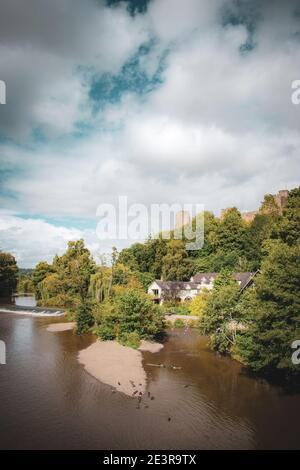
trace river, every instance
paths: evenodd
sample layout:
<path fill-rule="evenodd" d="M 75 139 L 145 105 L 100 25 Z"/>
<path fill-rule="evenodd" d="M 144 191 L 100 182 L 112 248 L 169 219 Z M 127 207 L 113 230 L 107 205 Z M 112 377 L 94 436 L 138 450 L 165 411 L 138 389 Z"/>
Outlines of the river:
<path fill-rule="evenodd" d="M 237 362 L 220 356 L 209 350 L 206 339 L 195 330 L 171 330 L 164 348 L 157 354 L 143 353 L 143 361 L 148 380 L 147 390 L 156 398 L 138 409 L 136 400 L 119 393 L 112 393 L 111 388 L 99 382 L 85 371 L 76 358 L 79 350 L 88 346 L 95 339 L 91 336 L 78 337 L 70 331 L 52 333 L 46 330 L 46 325 L 59 319 L 39 318 L 0 312 L 0 340 L 5 341 L 7 350 L 7 365 L 0 365 L 0 449 L 221 449 L 294 448 L 300 448 L 300 394 L 287 392 L 264 381 L 249 377 Z M 149 365 L 162 363 L 167 367 L 162 368 Z M 180 368 L 174 370 L 171 365 Z"/>

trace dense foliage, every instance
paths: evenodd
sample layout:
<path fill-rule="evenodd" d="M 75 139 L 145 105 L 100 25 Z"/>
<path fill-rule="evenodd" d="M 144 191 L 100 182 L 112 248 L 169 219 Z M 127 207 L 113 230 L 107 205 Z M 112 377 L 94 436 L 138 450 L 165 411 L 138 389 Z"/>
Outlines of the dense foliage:
<path fill-rule="evenodd" d="M 75 312 L 76 309 L 87 296 L 90 286 L 91 277 L 96 271 L 96 265 L 89 251 L 84 245 L 83 240 L 69 242 L 67 250 L 62 256 L 55 256 L 52 265 L 45 262 L 39 263 L 33 272 L 33 281 L 36 291 L 36 295 L 40 305 L 51 307 L 63 307 Z"/>
<path fill-rule="evenodd" d="M 116 294 L 110 301 L 99 307 L 96 316 L 96 322 L 97 326 L 95 330 L 98 335 L 102 340 L 113 339 L 118 339 L 122 344 L 137 347 L 141 339 L 155 339 L 162 337 L 164 329 L 164 317 L 162 312 L 157 305 L 152 302 L 151 298 L 140 289 L 134 288 L 128 288 Z"/>
<path fill-rule="evenodd" d="M 132 272 L 141 273 L 150 273 L 155 279 L 174 280 L 189 280 L 192 274 L 199 272 L 219 272 L 224 268 L 228 268 L 234 271 L 254 271 L 260 268 L 263 256 L 263 243 L 272 236 L 276 226 L 282 218 L 278 207 L 272 195 L 266 195 L 259 211 L 251 223 L 244 221 L 238 209 L 232 208 L 226 211 L 222 218 L 215 217 L 211 212 L 205 211 L 204 216 L 205 236 L 203 249 L 192 251 L 187 251 L 185 245 L 186 239 L 174 240 L 174 232 L 170 232 L 171 239 L 166 239 L 161 236 L 154 239 L 150 238 L 144 243 L 135 243 L 129 248 L 122 250 L 118 257 L 118 262 L 129 268 Z M 194 219 L 191 225 L 195 231 L 196 218 Z"/>
<path fill-rule="evenodd" d="M 211 345 L 220 352 L 229 352 L 246 364 L 253 370 L 268 373 L 279 371 L 289 375 L 300 372 L 299 365 L 293 364 L 291 359 L 292 353 L 292 342 L 300 338 L 300 187 L 290 192 L 286 208 L 280 217 L 270 198 L 266 198 L 265 203 L 271 210 L 270 216 L 265 214 L 262 225 L 270 237 L 259 246 L 261 259 L 260 274 L 255 277 L 255 286 L 241 293 L 229 272 L 222 272 L 218 277 L 201 319 L 201 329 L 210 335 Z"/>
<path fill-rule="evenodd" d="M 0 252 L 0 297 L 7 297 L 11 295 L 16 288 L 17 284 L 17 279 L 18 269 L 16 261 L 13 255 L 9 253 Z"/>
<path fill-rule="evenodd" d="M 30 274 L 21 274 L 19 273 L 17 286 L 18 294 L 25 294 L 23 293 L 29 294 L 33 294 L 34 292 L 35 291 L 33 282 L 32 277 Z"/>
<path fill-rule="evenodd" d="M 243 361 L 256 371 L 264 371 L 283 370 L 293 373 L 299 372 L 299 365 L 295 365 L 291 360 L 292 351 L 291 346 L 293 341 L 300 339 L 300 187 L 290 192 L 287 205 L 282 218 L 277 225 L 273 238 L 265 247 L 265 255 L 261 269 L 261 273 L 257 280 L 252 297 L 244 309 L 244 313 L 247 317 L 248 328 L 237 338 L 236 351 Z"/>
<path fill-rule="evenodd" d="M 203 249 L 196 251 L 186 251 L 185 240 L 176 240 L 173 231 L 169 240 L 160 235 L 157 239 L 150 238 L 144 243 L 136 243 L 120 252 L 113 248 L 111 265 L 96 265 L 82 240 L 70 242 L 64 255 L 55 257 L 51 265 L 44 262 L 38 264 L 33 273 L 32 280 L 37 297 L 42 305 L 62 307 L 76 314 L 78 334 L 87 331 L 92 327 L 102 340 L 115 339 L 136 348 L 141 338 L 154 338 L 161 334 L 164 328 L 163 316 L 166 308 L 170 311 L 182 309 L 182 313 L 190 313 L 199 316 L 200 327 L 210 338 L 212 347 L 223 353 L 230 353 L 256 371 L 267 372 L 280 369 L 294 373 L 299 371 L 299 367 L 291 362 L 292 351 L 290 343 L 300 338 L 299 312 L 300 302 L 300 187 L 291 191 L 286 206 L 282 212 L 272 195 L 266 195 L 259 211 L 251 222 L 245 222 L 237 208 L 228 209 L 219 219 L 209 212 L 204 212 L 205 228 L 205 237 Z M 168 299 L 162 307 L 155 306 L 145 292 L 153 279 L 176 280 L 188 280 L 193 273 L 210 271 L 219 272 L 212 293 L 204 292 L 188 304 L 175 305 L 174 300 Z M 233 277 L 232 272 L 260 270 L 252 287 L 242 291 Z M 11 259 L 13 272 L 15 266 Z"/>

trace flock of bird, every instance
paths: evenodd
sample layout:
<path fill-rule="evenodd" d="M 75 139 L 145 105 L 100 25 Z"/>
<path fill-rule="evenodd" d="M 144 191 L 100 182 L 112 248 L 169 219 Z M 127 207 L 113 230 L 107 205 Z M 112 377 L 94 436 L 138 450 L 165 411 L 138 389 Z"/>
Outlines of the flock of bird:
<path fill-rule="evenodd" d="M 132 396 L 133 398 L 137 398 L 138 402 L 136 409 L 141 409 L 141 406 L 143 398 L 144 393 L 136 387 L 142 387 L 142 384 L 140 383 L 137 385 L 131 380 L 129 381 L 132 387 Z M 152 395 L 151 395 L 150 391 L 147 391 L 147 398 L 152 401 L 156 398 Z M 146 403 L 144 403 L 144 409 L 149 408 L 149 405 Z M 171 366 L 172 369 L 181 369 L 181 367 Z M 190 386 L 190 384 L 186 384 L 185 383 L 184 388 L 186 388 Z M 112 393 L 116 393 L 116 389 L 112 389 Z M 169 415 L 168 420 L 169 423 L 171 421 L 171 417 Z M 163 367 L 167 367 L 165 366 L 160 364 L 156 366 Z M 117 381 L 118 386 L 121 386 L 121 382 Z"/>

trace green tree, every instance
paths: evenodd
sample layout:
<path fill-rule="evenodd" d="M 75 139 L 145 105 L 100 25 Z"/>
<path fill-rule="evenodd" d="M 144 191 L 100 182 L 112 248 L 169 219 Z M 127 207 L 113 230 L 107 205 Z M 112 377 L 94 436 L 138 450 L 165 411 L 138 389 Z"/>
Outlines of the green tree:
<path fill-rule="evenodd" d="M 255 371 L 261 371 L 268 372 L 274 370 L 299 371 L 299 367 L 292 364 L 291 358 L 292 352 L 291 345 L 294 340 L 300 338 L 300 243 L 291 246 L 282 242 L 275 242 L 269 246 L 270 250 L 262 265 L 261 275 L 257 278 L 255 292 L 244 310 L 244 314 L 248 320 L 248 328 L 238 336 L 236 350 L 240 358 Z"/>
<path fill-rule="evenodd" d="M 246 229 L 246 225 L 241 216 L 240 212 L 235 208 L 230 208 L 225 214 L 223 218 L 218 227 L 216 235 L 215 246 L 217 250 L 235 252 L 243 254 L 244 245 L 245 241 Z"/>
<path fill-rule="evenodd" d="M 86 248 L 82 239 L 68 242 L 68 247 L 66 253 L 59 257 L 57 255 L 54 259 L 53 266 L 54 270 L 58 275 L 64 286 L 64 290 L 83 299 L 87 297 L 91 275 L 95 273 L 96 269 L 96 265 L 91 255 L 90 251 Z"/>
<path fill-rule="evenodd" d="M 34 286 L 35 294 L 37 300 L 41 298 L 40 283 L 50 274 L 54 272 L 52 266 L 46 262 L 39 262 L 33 271 L 32 276 L 32 281 Z"/>
<path fill-rule="evenodd" d="M 31 276 L 27 274 L 23 274 L 18 277 L 18 282 L 17 289 L 19 294 L 22 293 L 34 293 L 35 290 L 34 287 L 32 280 L 32 276 Z"/>
<path fill-rule="evenodd" d="M 46 263 L 39 263 L 33 273 L 33 279 L 40 305 L 46 306 L 67 308 L 71 311 L 75 311 L 80 302 L 88 298 L 90 285 L 91 276 L 96 273 L 96 265 L 89 251 L 84 245 L 83 240 L 69 242 L 66 252 L 61 256 L 55 256 L 51 267 Z"/>
<path fill-rule="evenodd" d="M 182 240 L 170 240 L 167 245 L 167 251 L 166 255 L 162 259 L 162 275 L 164 280 L 187 280 L 190 278 L 193 268 L 192 262 L 188 258 L 187 251 L 185 250 L 185 246 Z"/>
<path fill-rule="evenodd" d="M 111 295 L 112 281 L 112 269 L 106 266 L 99 266 L 94 274 L 91 275 L 90 279 L 89 292 L 94 299 L 98 302 L 102 302 Z"/>
<path fill-rule="evenodd" d="M 13 255 L 9 253 L 0 252 L 0 297 L 6 297 L 11 295 L 15 289 L 17 285 L 17 279 L 18 269 L 16 261 Z"/>
<path fill-rule="evenodd" d="M 215 280 L 213 289 L 202 315 L 200 319 L 200 329 L 206 334 L 210 335 L 211 346 L 222 353 L 229 352 L 233 345 L 234 345 L 236 332 L 232 325 L 237 319 L 237 303 L 240 291 L 238 283 L 234 279 L 230 270 L 222 270 Z"/>
<path fill-rule="evenodd" d="M 90 329 L 94 323 L 94 319 L 92 313 L 92 306 L 90 302 L 85 300 L 83 301 L 82 301 L 77 310 L 76 319 L 76 333 L 79 335 L 89 332 Z"/>
<path fill-rule="evenodd" d="M 245 242 L 245 255 L 249 263 L 249 270 L 253 271 L 259 269 L 263 256 L 263 252 L 262 247 L 264 242 L 269 239 L 275 226 L 276 226 L 279 217 L 277 212 L 275 215 L 263 213 L 260 213 L 255 216 L 248 229 Z"/>
<path fill-rule="evenodd" d="M 135 331 L 139 334 L 141 338 L 150 338 L 152 339 L 159 335 L 163 331 L 164 325 L 163 315 L 157 305 L 154 304 L 148 295 L 136 289 L 128 289 L 116 299 L 116 304 L 120 319 L 120 335 L 130 333 Z"/>
<path fill-rule="evenodd" d="M 264 200 L 261 205 L 260 210 L 259 210 L 261 214 L 265 214 L 270 215 L 275 217 L 279 215 L 280 213 L 280 209 L 277 204 L 273 195 L 272 194 L 268 194 L 264 196 Z"/>
<path fill-rule="evenodd" d="M 279 226 L 278 235 L 280 239 L 289 245 L 295 244 L 300 241 L 300 186 L 290 191 L 287 201 L 287 204 L 283 214 L 284 216 Z"/>

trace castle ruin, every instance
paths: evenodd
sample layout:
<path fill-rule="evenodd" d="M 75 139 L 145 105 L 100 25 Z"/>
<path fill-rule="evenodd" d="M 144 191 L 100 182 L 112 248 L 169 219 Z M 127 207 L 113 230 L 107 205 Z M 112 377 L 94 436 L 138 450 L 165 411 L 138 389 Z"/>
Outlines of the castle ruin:
<path fill-rule="evenodd" d="M 279 190 L 277 194 L 273 195 L 274 201 L 279 209 L 279 213 L 282 214 L 283 210 L 285 207 L 287 203 L 289 192 L 288 190 Z M 259 212 L 259 210 L 255 211 L 242 212 L 241 215 L 243 220 L 248 223 L 251 223 L 255 217 Z M 222 220 L 230 208 L 226 208 L 221 210 L 220 220 L 221 219 Z"/>

